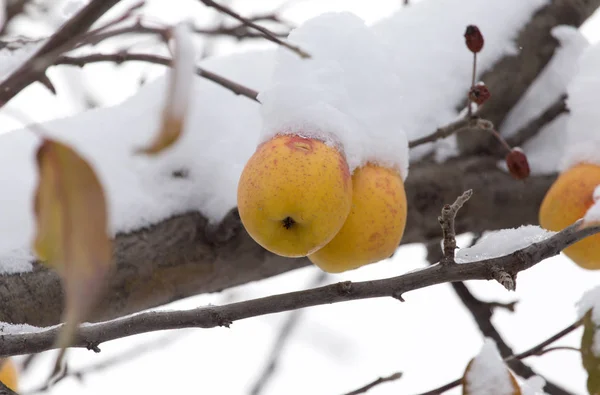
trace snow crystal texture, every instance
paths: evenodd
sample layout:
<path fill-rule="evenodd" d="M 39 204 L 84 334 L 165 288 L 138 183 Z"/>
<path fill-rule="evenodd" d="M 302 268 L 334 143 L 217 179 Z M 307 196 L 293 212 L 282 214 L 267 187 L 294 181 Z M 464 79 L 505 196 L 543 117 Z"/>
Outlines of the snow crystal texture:
<path fill-rule="evenodd" d="M 349 13 L 326 13 L 312 19 L 293 31 L 289 36 L 289 41 L 311 54 L 311 59 L 303 59 L 286 48 L 278 48 L 276 63 L 270 87 L 259 95 L 259 100 L 262 104 L 263 128 L 261 140 L 265 141 L 278 134 L 297 134 L 307 137 L 318 138 L 338 146 L 344 152 L 351 171 L 369 162 L 395 168 L 406 178 L 408 171 L 408 143 L 406 134 L 401 127 L 401 113 L 396 110 L 401 104 L 401 82 L 390 59 L 391 48 L 387 47 L 359 17 Z"/>
<path fill-rule="evenodd" d="M 540 242 L 554 235 L 557 232 L 551 232 L 534 225 L 526 225 L 516 228 L 499 230 L 486 233 L 476 244 L 471 247 L 461 249 L 456 252 L 456 263 L 465 263 L 504 256 L 526 247 L 534 243 Z"/>
<path fill-rule="evenodd" d="M 507 367 L 504 363 L 494 341 L 489 338 L 486 338 L 479 354 L 473 360 L 465 377 L 467 390 L 470 395 L 487 395 L 491 394 L 500 395 L 512 395 L 514 390 L 509 371 Z"/>

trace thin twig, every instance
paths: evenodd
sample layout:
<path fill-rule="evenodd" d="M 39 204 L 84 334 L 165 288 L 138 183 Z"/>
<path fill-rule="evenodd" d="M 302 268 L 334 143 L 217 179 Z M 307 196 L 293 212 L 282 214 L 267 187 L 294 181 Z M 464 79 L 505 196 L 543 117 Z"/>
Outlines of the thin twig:
<path fill-rule="evenodd" d="M 264 38 L 270 41 L 287 48 L 299 55 L 302 58 L 310 58 L 309 54 L 297 46 L 291 44 L 279 38 L 271 31 L 255 23 L 247 18 L 245 18 L 229 8 L 219 4 L 212 0 L 198 0 L 208 7 L 211 7 L 238 20 L 240 22 L 262 33 Z"/>
<path fill-rule="evenodd" d="M 527 358 L 531 356 L 539 355 L 539 354 L 544 348 L 577 329 L 583 322 L 579 320 L 545 340 L 531 348 L 521 353 L 504 358 L 504 361 L 508 363 L 513 360 L 519 360 Z M 461 378 L 459 378 L 435 389 L 418 394 L 421 395 L 439 395 L 451 389 L 461 385 Z M 564 394 L 570 394 L 566 390 Z"/>
<path fill-rule="evenodd" d="M 506 139 L 508 144 L 513 147 L 517 146 L 521 146 L 539 133 L 540 130 L 559 116 L 569 112 L 566 102 L 567 95 L 563 95 L 551 105 L 541 114 L 519 130 L 512 136 Z"/>
<path fill-rule="evenodd" d="M 489 121 L 481 119 L 474 115 L 474 116 L 462 118 L 447 125 L 439 128 L 434 132 L 429 135 L 419 138 L 409 142 L 409 148 L 413 148 L 420 145 L 448 137 L 453 134 L 471 130 L 489 130 L 494 128 L 493 124 Z"/>
<path fill-rule="evenodd" d="M 471 280 L 493 280 L 493 271 L 497 268 L 508 273 L 516 273 L 530 268 L 545 259 L 556 255 L 569 246 L 586 237 L 600 232 L 600 226 L 581 228 L 582 220 L 545 239 L 505 256 L 457 265 L 433 265 L 427 268 L 390 278 L 360 282 L 343 282 L 307 290 L 276 295 L 220 306 L 213 306 L 181 311 L 158 311 L 142 313 L 105 322 L 80 327 L 72 346 L 97 350 L 101 343 L 138 334 L 156 331 L 194 327 L 199 328 L 229 327 L 234 321 L 259 316 L 314 306 L 369 298 L 388 297 L 396 297 L 410 291 L 444 283 Z M 54 340 L 63 326 L 58 326 L 43 331 L 19 334 L 8 334 L 0 337 L 0 357 L 42 352 L 55 348 Z"/>
<path fill-rule="evenodd" d="M 455 227 L 454 225 L 456 216 L 461 207 L 469 200 L 472 195 L 473 191 L 469 189 L 456 199 L 452 205 L 447 204 L 442 208 L 441 215 L 438 220 L 442 229 L 443 237 L 443 251 L 444 255 L 440 262 L 443 264 L 451 264 L 455 263 L 456 238 Z"/>
<path fill-rule="evenodd" d="M 9 75 L 0 83 L 0 108 L 4 105 L 21 91 L 32 83 L 43 78 L 46 69 L 41 66 L 52 60 L 45 57 L 48 53 L 54 52 L 57 48 L 63 47 L 68 43 L 74 43 L 74 37 L 88 30 L 91 25 L 116 4 L 121 0 L 92 0 L 66 22 L 49 38 L 44 43 L 32 56 Z"/>
<path fill-rule="evenodd" d="M 159 55 L 122 52 L 114 54 L 95 54 L 80 56 L 61 56 L 53 63 L 56 65 L 69 65 L 81 67 L 91 63 L 104 62 L 112 62 L 119 64 L 128 61 L 139 61 L 152 63 L 167 66 L 171 66 L 171 59 Z M 214 82 L 224 87 L 237 95 L 244 96 L 257 102 L 258 92 L 226 78 L 207 70 L 197 67 L 196 74 Z"/>
<path fill-rule="evenodd" d="M 399 380 L 402 376 L 402 372 L 396 372 L 389 376 L 385 377 L 381 377 L 366 385 L 360 388 L 343 395 L 357 395 L 365 393 L 371 389 L 379 385 L 384 383 Z"/>
<path fill-rule="evenodd" d="M 303 310 L 298 309 L 291 312 L 281 329 L 277 337 L 269 356 L 268 361 L 252 388 L 250 392 L 251 395 L 259 395 L 265 387 L 265 386 L 272 377 L 276 369 L 277 365 L 286 343 L 290 337 L 294 329 L 298 324 L 302 315 Z M 315 287 L 323 283 L 328 278 L 327 273 L 319 270 L 316 276 L 310 283 L 309 288 Z"/>
<path fill-rule="evenodd" d="M 493 309 L 498 308 L 505 308 L 513 312 L 516 302 L 512 302 L 507 304 L 496 302 L 489 302 L 480 300 L 474 296 L 463 282 L 452 282 L 451 286 L 461 301 L 471 314 L 480 331 L 484 336 L 492 339 L 496 344 L 503 358 L 511 356 L 515 353 L 503 338 L 492 322 Z M 528 378 L 539 374 L 535 372 L 532 368 L 519 359 L 514 359 L 507 362 L 510 368 L 521 377 Z M 427 249 L 428 253 L 427 258 L 430 263 L 436 262 L 442 258 L 442 253 L 438 243 L 430 243 Z M 552 382 L 551 380 L 544 378 L 546 382 L 545 386 L 545 390 L 548 394 L 555 395 L 570 395 L 570 393 Z M 477 237 L 471 242 L 474 246 Z"/>

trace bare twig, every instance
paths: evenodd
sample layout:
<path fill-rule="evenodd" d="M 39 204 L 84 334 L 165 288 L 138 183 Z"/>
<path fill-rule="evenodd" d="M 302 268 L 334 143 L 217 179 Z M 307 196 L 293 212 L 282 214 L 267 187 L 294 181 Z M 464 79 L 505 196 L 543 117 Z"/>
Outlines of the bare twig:
<path fill-rule="evenodd" d="M 514 352 L 501 335 L 492 322 L 493 308 L 505 308 L 513 312 L 515 301 L 507 304 L 496 302 L 481 301 L 472 294 L 464 282 L 452 282 L 451 286 L 463 304 L 468 309 L 482 334 L 494 340 L 503 358 L 512 356 Z M 527 378 L 538 375 L 532 368 L 519 359 L 512 359 L 507 362 L 510 368 L 521 377 Z M 427 258 L 429 262 L 433 263 L 442 258 L 442 253 L 439 247 L 439 243 L 430 243 L 428 246 L 428 254 Z M 548 394 L 555 395 L 570 395 L 570 393 L 546 378 L 544 378 L 546 382 L 545 390 Z M 471 243 L 476 244 L 475 240 Z"/>
<path fill-rule="evenodd" d="M 171 59 L 158 55 L 123 52 L 114 54 L 94 54 L 82 56 L 61 56 L 53 63 L 56 65 L 69 65 L 81 67 L 91 63 L 104 62 L 112 62 L 119 64 L 128 61 L 139 61 L 152 63 L 167 66 L 171 66 Z M 212 72 L 201 68 L 197 68 L 196 74 L 214 82 L 224 87 L 237 95 L 241 95 L 251 99 L 257 101 L 258 92 Z"/>
<path fill-rule="evenodd" d="M 294 52 L 303 58 L 310 58 L 309 54 L 297 46 L 291 44 L 277 37 L 274 33 L 267 29 L 240 15 L 229 8 L 219 4 L 212 0 L 198 0 L 208 7 L 211 7 L 238 20 L 240 22 L 248 26 L 261 32 L 264 38 L 270 41 L 287 48 Z"/>
<path fill-rule="evenodd" d="M 272 376 L 276 369 L 279 359 L 287 341 L 294 329 L 298 324 L 302 315 L 303 310 L 295 310 L 289 314 L 289 315 L 278 335 L 269 356 L 268 361 L 252 388 L 250 394 L 255 395 L 259 395 Z M 315 287 L 323 283 L 327 277 L 327 273 L 319 270 L 317 274 L 310 284 L 309 288 Z"/>
<path fill-rule="evenodd" d="M 22 90 L 30 84 L 43 78 L 45 71 L 44 65 L 48 66 L 52 63 L 52 59 L 46 58 L 46 55 L 61 47 L 67 50 L 66 44 L 71 43 L 75 43 L 74 38 L 86 31 L 96 20 L 121 0 L 92 0 L 71 18 L 66 22 L 25 62 L 0 83 L 0 107 L 2 107 Z"/>
<path fill-rule="evenodd" d="M 453 134 L 469 130 L 484 130 L 488 131 L 494 127 L 492 123 L 486 120 L 477 117 L 477 115 L 474 116 L 462 118 L 447 125 L 439 128 L 431 134 L 414 140 L 409 142 L 409 148 L 413 148 L 420 145 L 448 137 Z"/>
<path fill-rule="evenodd" d="M 343 395 L 357 395 L 362 394 L 367 392 L 371 389 L 379 385 L 384 383 L 399 380 L 402 376 L 402 372 L 396 372 L 389 376 L 385 377 L 381 377 L 366 385 L 360 388 Z"/>
<path fill-rule="evenodd" d="M 276 295 L 220 306 L 212 306 L 183 311 L 147 312 L 97 324 L 82 326 L 73 342 L 73 347 L 84 347 L 97 350 L 100 343 L 147 332 L 193 327 L 200 328 L 229 327 L 234 321 L 264 315 L 314 306 L 369 298 L 386 297 L 393 297 L 410 291 L 444 283 L 471 280 L 489 280 L 494 278 L 494 270 L 501 270 L 508 273 L 517 273 L 533 266 L 545 259 L 557 255 L 565 248 L 586 237 L 600 232 L 600 226 L 581 228 L 581 220 L 542 241 L 530 245 L 509 255 L 465 264 L 447 265 L 433 265 L 425 269 L 390 278 L 363 282 L 344 282 L 307 290 Z M 43 331 L 20 334 L 7 334 L 0 338 L 0 357 L 41 352 L 55 348 L 54 340 L 62 326 L 58 326 Z"/>
<path fill-rule="evenodd" d="M 531 121 L 512 136 L 506 139 L 508 144 L 511 146 L 521 146 L 537 134 L 538 134 L 541 129 L 562 114 L 568 113 L 569 111 L 566 104 L 567 95 L 563 95 L 536 118 Z"/>
<path fill-rule="evenodd" d="M 505 361 L 509 361 L 513 359 L 523 359 L 532 356 L 540 355 L 547 346 L 553 343 L 563 337 L 572 332 L 581 326 L 583 322 L 582 320 L 578 320 L 544 341 L 533 347 L 523 352 L 507 358 L 505 358 Z"/>
<path fill-rule="evenodd" d="M 519 301 L 514 301 L 512 302 L 507 303 L 495 302 L 481 302 L 486 305 L 487 305 L 490 310 L 498 309 L 502 309 L 507 310 L 511 312 L 515 312 L 515 307 L 518 302 Z"/>
<path fill-rule="evenodd" d="M 440 262 L 443 264 L 451 264 L 455 263 L 455 249 L 457 248 L 456 241 L 456 236 L 454 222 L 455 224 L 455 217 L 462 206 L 469 200 L 473 192 L 471 189 L 466 191 L 460 196 L 455 201 L 452 205 L 447 204 L 442 208 L 441 215 L 438 219 L 443 233 L 443 251 L 444 255 Z"/>
<path fill-rule="evenodd" d="M 526 351 L 504 358 L 504 361 L 508 363 L 511 361 L 524 359 L 528 357 L 543 354 L 543 350 L 549 345 L 577 329 L 582 324 L 582 320 L 575 322 L 559 332 Z M 451 389 L 461 385 L 461 378 L 459 378 L 435 389 L 418 394 L 421 395 L 439 395 Z M 571 394 L 563 390 L 562 390 L 564 394 Z M 543 390 L 548 391 L 547 386 Z"/>

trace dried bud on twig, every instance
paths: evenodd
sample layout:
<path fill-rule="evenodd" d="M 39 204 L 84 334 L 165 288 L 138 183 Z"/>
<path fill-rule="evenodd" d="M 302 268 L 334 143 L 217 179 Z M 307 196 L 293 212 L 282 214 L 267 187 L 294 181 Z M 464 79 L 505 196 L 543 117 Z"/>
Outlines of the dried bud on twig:
<path fill-rule="evenodd" d="M 506 155 L 506 163 L 510 173 L 514 178 L 520 180 L 524 179 L 528 177 L 530 173 L 530 169 L 527 158 L 523 151 L 519 148 L 514 148 Z"/>
<path fill-rule="evenodd" d="M 490 98 L 491 94 L 487 87 L 483 84 L 479 84 L 472 87 L 469 91 L 469 99 L 478 105 L 482 105 L 484 103 Z"/>
<path fill-rule="evenodd" d="M 478 27 L 474 25 L 469 25 L 466 29 L 464 36 L 465 37 L 466 45 L 471 52 L 476 53 L 480 52 L 483 47 L 484 43 L 484 39 Z"/>

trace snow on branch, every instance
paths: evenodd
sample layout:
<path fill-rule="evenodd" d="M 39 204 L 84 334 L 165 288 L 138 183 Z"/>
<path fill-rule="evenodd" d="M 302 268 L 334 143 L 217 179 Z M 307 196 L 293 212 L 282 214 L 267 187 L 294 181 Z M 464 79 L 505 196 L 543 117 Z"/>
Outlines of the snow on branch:
<path fill-rule="evenodd" d="M 528 269 L 545 259 L 558 254 L 563 249 L 588 236 L 600 232 L 600 226 L 581 228 L 581 220 L 551 237 L 504 256 L 464 264 L 448 265 L 435 264 L 425 269 L 390 278 L 363 282 L 343 282 L 307 290 L 276 295 L 219 306 L 214 306 L 181 311 L 147 312 L 101 323 L 81 326 L 72 346 L 98 350 L 99 345 L 104 342 L 147 332 L 195 327 L 200 328 L 228 327 L 235 321 L 248 318 L 314 306 L 377 297 L 396 297 L 407 292 L 439 284 L 458 281 L 495 279 L 495 272 L 509 273 L 513 278 L 518 272 Z M 58 326 L 50 329 L 29 333 L 4 335 L 0 340 L 0 357 L 46 351 L 55 348 L 54 339 L 62 326 Z"/>

